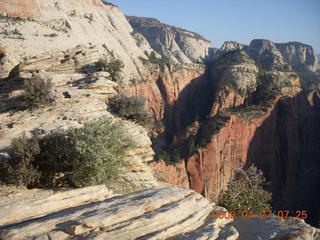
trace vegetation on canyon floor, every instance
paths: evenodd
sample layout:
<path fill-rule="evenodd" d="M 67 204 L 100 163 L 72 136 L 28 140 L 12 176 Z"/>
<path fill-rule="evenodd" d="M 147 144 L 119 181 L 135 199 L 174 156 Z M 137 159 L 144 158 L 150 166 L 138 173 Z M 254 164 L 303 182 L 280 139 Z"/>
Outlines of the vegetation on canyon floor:
<path fill-rule="evenodd" d="M 124 168 L 127 164 L 124 158 L 125 152 L 135 146 L 134 141 L 125 136 L 124 130 L 122 125 L 109 119 L 101 119 L 87 123 L 81 128 L 71 128 L 67 130 L 53 132 L 45 137 L 41 137 L 35 132 L 30 139 L 25 135 L 19 138 L 13 140 L 10 146 L 10 158 L 4 165 L 2 170 L 3 180 L 8 183 L 30 187 L 59 187 L 60 185 L 78 187 L 107 183 L 118 178 Z"/>

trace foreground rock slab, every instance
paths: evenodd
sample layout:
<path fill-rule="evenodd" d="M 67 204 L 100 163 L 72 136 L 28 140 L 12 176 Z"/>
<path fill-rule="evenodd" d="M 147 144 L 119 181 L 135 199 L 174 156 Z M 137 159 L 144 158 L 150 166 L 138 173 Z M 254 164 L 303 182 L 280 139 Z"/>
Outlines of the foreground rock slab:
<path fill-rule="evenodd" d="M 166 188 L 162 189 L 154 189 L 138 192 L 124 196 L 116 196 L 97 202 L 86 204 L 76 207 L 71 208 L 62 203 L 60 208 L 66 208 L 44 216 L 42 211 L 38 217 L 24 222 L 25 216 L 13 224 L 0 227 L 0 239 L 75 239 L 111 239 L 121 240 L 142 238 L 143 239 L 165 239 L 192 231 L 206 224 L 209 215 L 213 208 L 213 205 L 199 194 L 184 188 Z M 47 203 L 49 210 L 51 202 L 56 203 L 53 199 Z M 22 206 L 28 204 L 32 207 L 32 203 L 20 203 Z M 37 213 L 36 208 L 34 208 L 35 216 Z M 216 226 L 225 224 L 222 222 Z M 15 203 L 17 207 L 20 204 Z M 7 211 L 6 215 L 11 213 Z"/>
<path fill-rule="evenodd" d="M 86 203 L 97 202 L 102 200 L 113 195 L 112 191 L 108 190 L 104 185 L 96 186 L 73 190 L 60 192 L 53 194 L 41 196 L 40 197 L 32 196 L 28 197 L 27 194 L 22 200 L 14 200 L 9 203 L 5 201 L 0 201 L 0 226 L 5 225 L 32 218 L 42 216 L 59 211 L 61 210 L 86 204 Z"/>

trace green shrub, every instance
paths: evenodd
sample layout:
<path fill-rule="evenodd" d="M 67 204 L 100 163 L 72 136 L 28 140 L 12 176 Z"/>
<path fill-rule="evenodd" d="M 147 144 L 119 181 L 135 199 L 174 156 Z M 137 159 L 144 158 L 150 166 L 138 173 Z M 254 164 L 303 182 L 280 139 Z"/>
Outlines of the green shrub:
<path fill-rule="evenodd" d="M 256 119 L 260 117 L 265 113 L 267 112 L 267 108 L 266 106 L 254 105 L 247 105 L 249 106 L 242 105 L 242 106 L 225 109 L 225 112 L 232 115 L 236 115 L 239 119 L 245 121 L 249 121 L 253 119 Z"/>
<path fill-rule="evenodd" d="M 101 184 L 105 184 L 118 178 L 122 170 L 127 164 L 124 159 L 124 155 L 127 150 L 134 147 L 134 142 L 125 136 L 123 126 L 119 123 L 115 123 L 108 119 L 102 119 L 85 124 L 82 128 L 72 128 L 68 130 L 55 132 L 48 135 L 40 139 L 35 137 L 28 139 L 24 136 L 20 139 L 14 140 L 11 145 L 11 159 L 9 162 L 6 181 L 15 184 L 22 184 L 31 187 L 56 187 L 55 177 L 59 174 L 63 176 L 62 181 L 70 186 L 79 187 Z"/>
<path fill-rule="evenodd" d="M 110 75 L 111 80 L 116 82 L 120 80 L 121 80 L 121 74 L 120 74 L 124 67 L 124 65 L 122 61 L 120 60 L 113 60 L 109 62 L 107 59 L 99 59 L 98 61 L 92 64 L 85 65 L 85 66 L 80 69 L 80 72 L 90 73 L 102 71 L 108 72 Z"/>
<path fill-rule="evenodd" d="M 252 211 L 256 213 L 259 211 L 266 211 L 271 209 L 269 203 L 271 199 L 271 193 L 267 192 L 263 187 L 267 185 L 263 173 L 254 166 L 252 166 L 246 170 L 240 169 L 235 175 L 228 185 L 228 190 L 223 194 L 222 201 L 222 205 L 230 211 L 234 211 L 241 216 L 242 211 Z"/>
<path fill-rule="evenodd" d="M 122 95 L 116 95 L 110 99 L 107 103 L 109 110 L 116 115 L 124 118 L 130 120 L 132 120 L 142 125 L 147 125 L 151 120 L 151 119 L 150 115 L 146 112 L 144 108 L 145 104 L 145 99 L 141 97 L 136 97 L 134 96 L 130 97 Z"/>
<path fill-rule="evenodd" d="M 37 184 L 40 178 L 41 174 L 35 166 L 36 157 L 40 152 L 39 139 L 35 134 L 32 138 L 28 138 L 25 134 L 21 137 L 14 139 L 11 143 L 10 150 L 9 152 L 10 158 L 6 164 L 5 169 L 6 181 L 11 184 L 21 185 L 28 186 L 33 186 Z"/>
<path fill-rule="evenodd" d="M 65 132 L 56 133 L 55 135 L 44 138 L 41 146 L 43 159 L 47 159 L 47 165 L 41 164 L 43 172 L 54 169 L 54 172 L 62 172 L 66 173 L 66 177 L 76 186 L 86 186 L 100 184 L 117 179 L 122 169 L 126 164 L 123 158 L 126 151 L 134 146 L 134 142 L 125 136 L 122 125 L 118 123 L 113 123 L 108 119 L 104 119 L 85 124 L 83 128 L 72 128 Z"/>
<path fill-rule="evenodd" d="M 159 66 L 160 70 L 160 71 L 164 72 L 165 68 L 165 66 L 167 66 L 169 67 L 171 63 L 169 59 L 166 57 L 162 56 L 159 58 L 157 58 L 155 53 L 153 50 L 150 54 L 146 51 L 144 52 L 148 59 L 147 59 L 140 57 L 139 58 L 145 66 L 146 65 L 149 63 L 154 64 Z"/>
<path fill-rule="evenodd" d="M 44 105 L 48 105 L 53 102 L 52 90 L 52 86 L 53 86 L 51 81 L 44 78 L 39 74 L 32 74 L 32 76 L 30 79 L 26 79 L 24 83 L 24 94 L 25 106 L 28 107 L 39 107 Z"/>

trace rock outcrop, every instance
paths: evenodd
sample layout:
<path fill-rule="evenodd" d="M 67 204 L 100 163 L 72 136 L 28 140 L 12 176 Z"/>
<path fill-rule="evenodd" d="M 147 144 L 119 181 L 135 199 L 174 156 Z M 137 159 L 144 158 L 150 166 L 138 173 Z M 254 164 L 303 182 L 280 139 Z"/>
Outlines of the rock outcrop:
<path fill-rule="evenodd" d="M 289 43 L 284 43 L 276 44 L 277 49 L 280 51 L 286 62 L 290 64 L 292 67 L 298 71 L 308 71 L 315 72 L 319 69 L 319 65 L 318 58 L 315 52 L 312 47 L 312 46 L 297 42 L 287 42 Z"/>
<path fill-rule="evenodd" d="M 16 222 L 24 221 L 32 218 L 45 216 L 46 215 L 66 209 L 82 205 L 84 205 L 88 203 L 101 201 L 113 195 L 113 192 L 107 189 L 105 186 L 101 185 L 102 186 L 96 186 L 79 189 L 72 190 L 68 191 L 64 191 L 52 194 L 48 194 L 48 196 L 34 195 L 27 194 L 27 191 L 24 192 L 24 197 L 19 199 L 14 199 L 11 197 L 12 193 L 9 193 L 6 197 L 12 200 L 9 202 L 4 196 L 1 202 L 0 225 L 1 226 L 7 225 Z"/>
<path fill-rule="evenodd" d="M 99 0 L 82 1 L 73 0 L 69 1 L 59 0 L 41 1 L 35 0 L 26 2 L 19 0 L 12 1 L 0 0 L 0 12 L 2 16 L 0 20 L 1 36 L 0 45 L 10 49 L 6 52 L 15 52 L 16 55 L 5 55 L 17 61 L 4 61 L 6 73 L 1 73 L 2 78 L 9 74 L 9 69 L 15 67 L 16 62 L 21 62 L 52 50 L 65 50 L 73 48 L 80 44 L 88 45 L 90 43 L 97 46 L 99 51 L 96 53 L 101 57 L 112 54 L 115 58 L 120 59 L 125 64 L 124 71 L 127 81 L 131 78 L 140 78 L 146 71 L 139 58 L 145 56 L 143 52 L 137 45 L 134 39 L 130 34 L 133 30 L 123 14 L 118 8 L 110 4 L 105 4 Z"/>
<path fill-rule="evenodd" d="M 246 48 L 246 52 L 259 64 L 264 68 L 270 70 L 277 70 L 281 71 L 290 70 L 290 65 L 285 62 L 284 58 L 281 53 L 276 47 L 276 45 L 272 42 L 268 40 L 266 40 L 256 39 L 251 41 L 250 45 Z"/>
<path fill-rule="evenodd" d="M 211 214 L 212 210 L 226 212 L 224 208 L 216 206 L 195 192 L 184 188 L 167 188 L 146 190 L 126 195 L 113 195 L 105 186 L 94 186 L 81 189 L 52 193 L 48 192 L 36 195 L 28 195 L 28 190 L 20 191 L 20 198 L 11 199 L 12 192 L 1 198 L 1 207 L 5 211 L 1 211 L 0 236 L 2 240 L 43 239 L 61 240 L 66 239 L 119 239 L 123 240 L 136 239 L 168 239 L 179 240 L 186 239 L 201 240 L 205 239 L 216 240 L 255 240 L 259 237 L 264 240 L 277 239 L 281 240 L 288 239 L 320 240 L 320 231 L 305 224 L 303 220 L 283 220 L 273 217 L 269 219 L 252 218 L 248 219 L 234 219 L 222 218 L 214 219 Z M 8 202 L 8 198 L 12 200 Z"/>
<path fill-rule="evenodd" d="M 212 82 L 212 95 L 214 95 L 213 105 L 211 115 L 213 116 L 217 114 L 218 112 L 230 107 L 236 107 L 242 105 L 249 95 L 256 90 L 257 86 L 257 81 L 258 69 L 254 61 L 247 55 L 245 51 L 239 50 L 235 50 L 225 54 L 216 60 L 213 65 L 209 70 L 209 77 Z"/>
<path fill-rule="evenodd" d="M 244 48 L 246 46 L 244 45 L 234 41 L 226 41 L 221 47 L 220 49 L 223 51 L 230 51 L 238 49 L 240 50 Z"/>
<path fill-rule="evenodd" d="M 35 218 L 29 219 L 28 221 L 20 222 L 23 218 L 12 219 L 7 221 L 10 225 L 0 226 L 0 233 L 1 239 L 40 239 L 47 238 L 60 240 L 65 239 L 136 239 L 140 238 L 149 239 L 164 239 L 193 231 L 202 226 L 205 228 L 195 239 L 202 239 L 201 235 L 211 235 L 211 239 L 217 239 L 221 230 L 231 220 L 213 220 L 208 219 L 210 213 L 213 209 L 213 205 L 207 200 L 200 195 L 190 190 L 179 188 L 173 189 L 168 188 L 164 189 L 146 190 L 128 195 L 96 200 L 85 204 L 78 201 L 73 204 L 73 208 L 68 208 L 68 204 L 64 209 L 54 209 L 52 201 L 46 202 L 44 198 L 30 204 L 30 210 L 34 210 L 34 214 L 38 213 L 38 202 L 45 202 L 47 208 L 46 215 L 40 214 Z M 69 192 L 65 192 L 58 196 L 52 194 L 51 198 L 59 200 L 61 195 L 67 196 L 70 195 L 69 201 L 75 200 L 75 196 L 71 196 Z M 90 195 L 91 188 L 87 194 Z"/>
<path fill-rule="evenodd" d="M 210 48 L 212 48 L 212 44 L 201 36 L 199 34 L 182 29 L 167 25 L 162 23 L 156 19 L 150 18 L 137 17 L 129 16 L 128 19 L 135 32 L 141 33 L 148 41 L 151 47 L 157 51 L 161 55 L 166 57 L 175 62 L 188 63 L 201 62 L 208 57 Z"/>
<path fill-rule="evenodd" d="M 240 50 L 247 46 L 234 41 L 227 41 L 220 47 L 222 48 L 213 48 L 210 52 L 209 60 L 213 61 L 218 59 L 221 56 L 226 53 L 230 51 L 236 50 Z"/>

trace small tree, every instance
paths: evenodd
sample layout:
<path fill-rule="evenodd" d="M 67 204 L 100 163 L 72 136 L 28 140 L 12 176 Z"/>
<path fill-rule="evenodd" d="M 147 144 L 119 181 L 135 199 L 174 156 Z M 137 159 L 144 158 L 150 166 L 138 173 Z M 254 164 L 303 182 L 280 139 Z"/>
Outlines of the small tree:
<path fill-rule="evenodd" d="M 256 212 L 264 210 L 268 210 L 271 208 L 269 204 L 271 198 L 271 194 L 263 188 L 267 184 L 263 175 L 262 171 L 258 170 L 255 166 L 251 166 L 248 170 L 244 170 L 240 168 L 228 185 L 228 189 L 223 195 L 222 199 L 222 203 L 228 210 L 237 212 L 240 216 L 243 211 L 252 211 Z"/>
<path fill-rule="evenodd" d="M 134 96 L 130 97 L 122 95 L 116 95 L 110 99 L 107 103 L 110 111 L 115 114 L 126 119 L 135 121 L 136 122 L 142 125 L 147 125 L 150 121 L 150 115 L 146 112 L 144 108 L 145 104 L 145 99 L 141 97 L 136 97 Z"/>
<path fill-rule="evenodd" d="M 53 102 L 52 89 L 53 86 L 51 81 L 42 77 L 40 74 L 33 73 L 31 78 L 30 79 L 26 79 L 24 83 L 24 95 L 25 103 L 26 107 L 39 107 L 44 105 L 48 105 Z"/>

